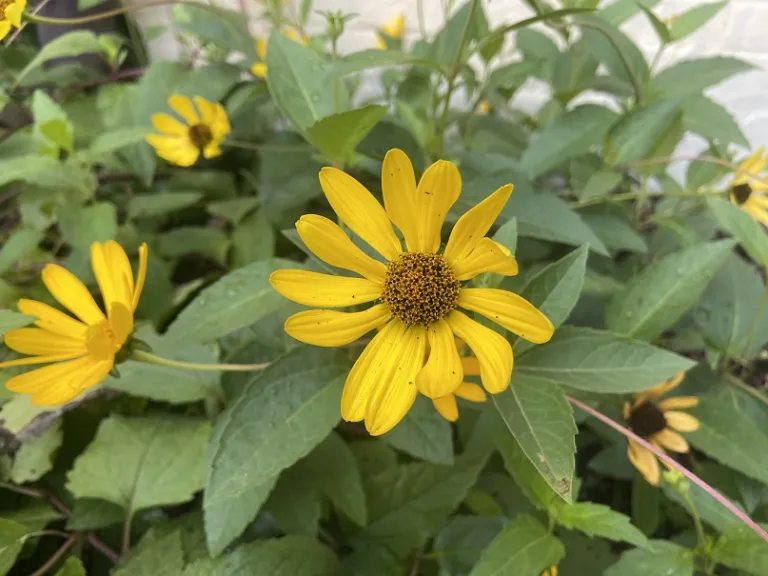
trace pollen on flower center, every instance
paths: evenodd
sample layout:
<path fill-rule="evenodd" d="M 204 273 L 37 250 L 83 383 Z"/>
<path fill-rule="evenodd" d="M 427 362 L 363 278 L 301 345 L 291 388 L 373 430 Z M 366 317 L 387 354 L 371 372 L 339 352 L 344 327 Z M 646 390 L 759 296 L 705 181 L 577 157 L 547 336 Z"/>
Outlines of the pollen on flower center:
<path fill-rule="evenodd" d="M 747 183 L 742 183 L 732 187 L 731 192 L 734 200 L 738 205 L 742 205 L 747 202 L 752 192 L 751 186 Z"/>
<path fill-rule="evenodd" d="M 667 421 L 662 411 L 653 402 L 646 402 L 633 409 L 629 418 L 629 425 L 633 432 L 643 438 L 649 438 L 667 427 Z"/>
<path fill-rule="evenodd" d="M 93 325 L 89 327 L 86 335 L 86 347 L 90 355 L 99 360 L 107 360 L 113 357 L 116 352 L 120 349 L 121 345 L 113 328 L 108 320 L 105 320 L 99 324 Z"/>
<path fill-rule="evenodd" d="M 213 139 L 213 135 L 211 129 L 205 124 L 196 124 L 189 127 L 189 137 L 192 142 L 198 149 L 203 150 Z"/>
<path fill-rule="evenodd" d="M 393 315 L 407 325 L 428 325 L 447 316 L 457 306 L 460 283 L 455 277 L 449 265 L 441 255 L 429 253 L 404 253 L 389 262 L 384 287 L 381 298 L 389 307 Z"/>

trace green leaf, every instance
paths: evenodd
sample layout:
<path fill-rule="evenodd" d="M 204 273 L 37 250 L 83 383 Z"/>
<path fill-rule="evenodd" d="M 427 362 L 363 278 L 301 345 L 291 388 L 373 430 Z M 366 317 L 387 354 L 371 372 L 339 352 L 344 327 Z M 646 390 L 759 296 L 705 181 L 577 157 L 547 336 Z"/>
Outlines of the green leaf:
<path fill-rule="evenodd" d="M 295 268 L 299 266 L 296 262 L 277 260 L 257 262 L 231 272 L 203 290 L 178 316 L 168 329 L 165 335 L 167 346 L 179 348 L 184 345 L 211 341 L 239 329 L 253 324 L 284 302 L 283 298 L 272 288 L 268 281 L 269 275 L 277 268 Z"/>
<path fill-rule="evenodd" d="M 710 211 L 721 227 L 732 234 L 754 261 L 763 266 L 768 266 L 768 238 L 762 226 L 749 215 L 731 202 L 718 198 L 708 198 L 707 203 Z"/>
<path fill-rule="evenodd" d="M 361 108 L 327 116 L 308 127 L 307 132 L 307 138 L 325 155 L 336 162 L 346 162 L 356 147 L 382 118 L 387 111 L 387 106 L 369 105 Z"/>
<path fill-rule="evenodd" d="M 320 494 L 313 475 L 308 474 L 309 470 L 302 459 L 292 467 L 282 472 L 265 505 L 265 509 L 271 513 L 280 529 L 287 534 L 294 534 L 311 536 L 316 537 L 321 516 L 321 505 Z"/>
<path fill-rule="evenodd" d="M 94 440 L 78 458 L 67 476 L 67 489 L 77 498 L 99 498 L 121 505 L 131 514 L 150 507 L 181 503 L 189 500 L 202 486 L 202 465 L 205 447 L 210 431 L 209 424 L 205 420 L 167 415 L 130 418 L 112 415 L 101 423 Z"/>
<path fill-rule="evenodd" d="M 590 199 L 605 197 L 622 182 L 623 176 L 617 172 L 596 171 L 590 177 L 579 196 L 580 200 L 584 202 Z"/>
<path fill-rule="evenodd" d="M 667 541 L 651 540 L 652 548 L 644 549 L 638 548 L 623 553 L 619 561 L 604 572 L 605 576 L 648 576 L 652 574 L 657 574 L 667 576 L 694 576 L 694 566 L 693 551 Z"/>
<path fill-rule="evenodd" d="M 450 423 L 441 416 L 426 397 L 418 397 L 412 408 L 394 429 L 380 437 L 390 445 L 416 458 L 439 464 L 449 465 L 453 464 L 453 436 Z"/>
<path fill-rule="evenodd" d="M 711 553 L 712 560 L 738 570 L 742 570 L 758 576 L 768 576 L 768 544 L 749 527 L 742 524 L 735 524 L 726 530 L 717 541 Z M 763 529 L 768 528 L 767 524 L 762 524 Z"/>
<path fill-rule="evenodd" d="M 232 263 L 233 267 L 242 267 L 257 261 L 271 259 L 274 255 L 275 249 L 276 235 L 271 223 L 262 210 L 248 216 L 237 226 L 232 235 L 233 248 Z"/>
<path fill-rule="evenodd" d="M 177 192 L 175 193 L 145 194 L 131 196 L 128 206 L 128 210 L 130 218 L 140 218 L 160 216 L 186 208 L 195 204 L 204 196 L 198 192 Z"/>
<path fill-rule="evenodd" d="M 665 256 L 644 269 L 627 283 L 626 287 L 611 300 L 606 311 L 606 323 L 608 328 L 614 332 L 650 341 L 657 337 L 666 329 L 672 326 L 689 310 L 694 307 L 714 275 L 724 262 L 734 245 L 734 241 L 724 240 L 715 242 L 697 244 L 689 248 Z"/>
<path fill-rule="evenodd" d="M 648 250 L 645 240 L 634 230 L 628 217 L 619 209 L 606 205 L 588 207 L 579 211 L 581 217 L 595 232 L 602 241 L 609 249 L 617 251 L 630 251 L 645 254 Z"/>
<path fill-rule="evenodd" d="M 636 160 L 643 158 L 657 146 L 664 138 L 666 129 L 672 125 L 681 112 L 680 102 L 676 100 L 660 100 L 649 104 L 638 106 L 616 123 L 609 134 L 606 156 L 606 161 L 610 164 L 619 164 Z"/>
<path fill-rule="evenodd" d="M 259 203 L 258 199 L 253 197 L 241 197 L 208 204 L 206 208 L 210 214 L 226 219 L 234 224 L 238 224 L 246 215 L 257 207 Z"/>
<path fill-rule="evenodd" d="M 77 56 L 88 53 L 102 53 L 103 49 L 97 37 L 93 32 L 86 30 L 78 30 L 66 33 L 45 44 L 42 48 L 17 76 L 16 79 L 17 86 L 21 81 L 30 71 L 48 61 L 53 59 L 65 57 Z"/>
<path fill-rule="evenodd" d="M 32 98 L 31 109 L 34 120 L 34 131 L 43 140 L 47 140 L 53 147 L 46 147 L 46 152 L 50 149 L 51 155 L 57 157 L 59 149 L 72 153 L 74 142 L 73 127 L 66 113 L 57 102 L 52 99 L 43 90 L 35 90 Z"/>
<path fill-rule="evenodd" d="M 453 516 L 434 540 L 434 549 L 440 566 L 445 574 L 450 575 L 468 574 L 479 561 L 481 553 L 499 533 L 504 525 L 504 520 L 498 517 L 478 516 Z"/>
<path fill-rule="evenodd" d="M 97 158 L 106 154 L 110 154 L 122 148 L 144 142 L 146 137 L 150 132 L 145 128 L 124 128 L 102 133 L 95 139 L 86 152 L 93 158 Z"/>
<path fill-rule="evenodd" d="M 151 528 L 143 537 L 136 548 L 132 550 L 127 557 L 122 557 L 119 566 L 112 572 L 112 576 L 155 576 L 159 574 L 174 576 L 179 575 L 184 567 L 184 557 L 180 529 L 164 533 L 156 528 Z"/>
<path fill-rule="evenodd" d="M 186 255 L 195 253 L 204 255 L 224 265 L 230 244 L 226 233 L 217 228 L 202 226 L 178 226 L 159 236 L 157 244 L 157 252 L 162 256 L 168 259 L 180 258 Z"/>
<path fill-rule="evenodd" d="M 511 435 L 505 432 L 494 435 L 494 441 L 503 459 L 505 468 L 526 497 L 537 509 L 547 511 L 556 499 L 556 494 L 525 453 L 516 439 Z"/>
<path fill-rule="evenodd" d="M 578 530 L 592 537 L 598 536 L 617 542 L 627 542 L 639 547 L 646 547 L 650 545 L 646 537 L 632 524 L 627 516 L 613 510 L 607 506 L 590 502 L 579 502 L 574 504 L 558 506 L 556 510 L 555 521 L 566 528 Z"/>
<path fill-rule="evenodd" d="M 438 64 L 430 60 L 416 57 L 414 55 L 394 50 L 388 50 L 370 49 L 345 55 L 337 60 L 333 64 L 333 74 L 339 76 L 344 76 L 376 68 L 408 64 L 412 65 L 429 67 L 438 71 L 444 70 Z"/>
<path fill-rule="evenodd" d="M 11 570 L 28 534 L 28 530 L 22 525 L 16 522 L 4 518 L 0 518 L 0 576 L 5 576 Z"/>
<path fill-rule="evenodd" d="M 720 56 L 683 61 L 664 69 L 653 78 L 651 85 L 654 95 L 658 98 L 671 98 L 701 93 L 706 89 L 720 83 L 737 74 L 743 73 L 754 69 L 753 65 L 737 58 Z"/>
<path fill-rule="evenodd" d="M 348 356 L 340 351 L 299 347 L 276 362 L 252 379 L 225 418 L 220 419 L 209 449 L 204 507 L 207 539 L 212 554 L 217 555 L 237 536 L 254 517 L 262 503 L 256 496 L 266 497 L 268 490 L 262 489 L 282 471 L 306 455 L 327 436 L 339 420 L 339 403 L 344 377 L 349 368 Z M 238 518 L 231 516 L 236 505 Z"/>
<path fill-rule="evenodd" d="M 706 24 L 728 3 L 724 0 L 723 1 L 695 6 L 684 12 L 677 14 L 669 26 L 670 34 L 673 40 L 677 41 L 693 33 Z"/>
<path fill-rule="evenodd" d="M 642 7 L 651 8 L 658 4 L 662 0 L 615 0 L 615 1 L 599 10 L 598 13 L 604 19 L 616 26 L 621 24 L 639 12 Z"/>
<path fill-rule="evenodd" d="M 245 54 L 251 61 L 256 60 L 257 56 L 254 39 L 248 29 L 248 18 L 245 14 L 222 8 L 217 6 L 214 11 L 194 5 L 176 4 L 173 8 L 174 23 L 180 28 L 218 47 Z M 203 68 L 209 70 L 210 65 Z"/>
<path fill-rule="evenodd" d="M 28 532 L 37 532 L 41 530 L 49 523 L 64 518 L 63 514 L 56 510 L 50 505 L 40 501 L 36 501 L 21 508 L 11 511 L 6 511 L 3 513 L 5 518 L 18 523 L 27 528 Z"/>
<path fill-rule="evenodd" d="M 22 484 L 38 480 L 53 468 L 53 455 L 62 443 L 63 437 L 60 421 L 56 421 L 39 436 L 24 443 L 16 453 L 10 476 L 11 480 L 17 484 Z"/>
<path fill-rule="evenodd" d="M 649 9 L 644 6 L 640 5 L 641 10 L 644 12 L 662 44 L 667 44 L 672 41 L 670 31 L 665 23 L 661 20 Z"/>
<path fill-rule="evenodd" d="M 520 169 L 534 178 L 559 166 L 568 159 L 585 154 L 592 148 L 601 148 L 606 134 L 618 117 L 614 112 L 602 106 L 587 104 L 566 112 L 540 132 L 523 154 L 520 160 Z"/>
<path fill-rule="evenodd" d="M 645 390 L 693 366 L 693 361 L 652 345 L 608 332 L 586 328 L 562 326 L 549 343 L 535 347 L 517 359 L 513 380 L 522 375 L 539 379 L 545 379 L 561 385 L 592 392 L 618 394 Z"/>
<path fill-rule="evenodd" d="M 683 113 L 682 120 L 685 130 L 696 133 L 708 140 L 721 142 L 725 144 L 732 143 L 747 148 L 749 144 L 736 120 L 726 108 L 703 95 L 697 94 L 685 98 L 682 107 Z"/>
<path fill-rule="evenodd" d="M 561 542 L 551 534 L 534 518 L 526 514 L 522 514 L 511 520 L 482 553 L 480 560 L 471 572 L 469 576 L 539 576 L 544 570 L 557 563 L 565 554 L 565 549 Z"/>
<path fill-rule="evenodd" d="M 35 317 L 21 314 L 7 310 L 0 310 L 0 335 L 1 335 L 8 331 L 26 326 L 32 323 L 36 319 Z"/>
<path fill-rule="evenodd" d="M 105 242 L 114 238 L 117 233 L 117 212 L 114 204 L 107 202 L 100 202 L 86 206 L 66 204 L 57 208 L 60 229 L 63 237 L 72 247 L 88 253 L 93 242 Z"/>
<path fill-rule="evenodd" d="M 68 530 L 79 531 L 96 530 L 124 522 L 124 511 L 122 507 L 107 501 L 98 499 L 86 498 L 76 500 L 72 508 L 72 515 L 68 520 L 66 526 Z"/>
<path fill-rule="evenodd" d="M 31 184 L 63 190 L 74 190 L 80 192 L 84 195 L 90 195 L 91 191 L 86 180 L 87 174 L 74 164 L 61 162 L 56 157 L 35 155 L 27 155 L 0 161 L 0 186 L 19 180 Z"/>
<path fill-rule="evenodd" d="M 66 560 L 58 572 L 56 572 L 55 576 L 87 576 L 83 565 L 80 559 L 74 556 L 69 556 Z"/>
<path fill-rule="evenodd" d="M 6 272 L 17 262 L 35 250 L 44 237 L 43 231 L 26 228 L 19 228 L 4 240 L 2 247 L 0 247 L 0 275 Z"/>
<path fill-rule="evenodd" d="M 516 371 L 509 388 L 503 392 L 492 396 L 493 401 L 506 426 L 513 435 L 526 455 L 551 487 L 563 500 L 570 502 L 572 498 L 576 426 L 573 419 L 573 413 L 562 389 L 549 381 L 524 375 Z"/>

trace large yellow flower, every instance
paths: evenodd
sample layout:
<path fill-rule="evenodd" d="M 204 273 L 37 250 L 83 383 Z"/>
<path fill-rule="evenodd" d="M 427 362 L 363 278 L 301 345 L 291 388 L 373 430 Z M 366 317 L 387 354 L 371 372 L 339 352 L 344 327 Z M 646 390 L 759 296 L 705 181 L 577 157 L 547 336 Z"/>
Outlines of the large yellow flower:
<path fill-rule="evenodd" d="M 12 26 L 20 29 L 22 16 L 26 8 L 26 0 L 0 0 L 0 40 L 2 40 L 8 35 Z"/>
<path fill-rule="evenodd" d="M 458 308 L 476 312 L 534 343 L 548 342 L 553 333 L 553 324 L 527 300 L 501 289 L 467 288 L 461 284 L 483 272 L 516 275 L 518 264 L 506 248 L 485 236 L 511 195 L 513 185 L 505 185 L 463 215 L 456 224 L 441 255 L 439 251 L 444 218 L 461 193 L 461 176 L 453 163 L 438 160 L 426 170 L 417 186 L 412 165 L 405 153 L 396 149 L 388 151 L 382 167 L 383 208 L 365 187 L 341 170 L 328 167 L 320 171 L 320 183 L 327 199 L 341 221 L 385 259 L 386 263 L 366 255 L 333 221 L 318 215 L 304 215 L 297 223 L 297 231 L 308 248 L 328 264 L 358 273 L 361 277 L 335 276 L 300 270 L 279 270 L 270 275 L 271 284 L 284 296 L 301 304 L 322 308 L 342 308 L 376 301 L 375 305 L 361 312 L 344 312 L 324 309 L 299 312 L 288 319 L 284 328 L 294 338 L 313 345 L 334 347 L 349 344 L 372 330 L 382 327 L 364 350 L 347 377 L 341 404 L 342 417 L 348 421 L 364 421 L 370 434 L 381 435 L 395 426 L 410 409 L 418 392 L 434 399 L 453 394 L 463 381 L 463 368 L 453 334 L 467 344 L 478 359 L 482 383 L 489 393 L 499 393 L 508 387 L 513 363 L 512 347 L 502 335 L 470 318 Z M 407 245 L 405 251 L 390 222 L 400 229 Z"/>
<path fill-rule="evenodd" d="M 747 174 L 757 175 L 764 171 L 768 163 L 768 155 L 766 155 L 764 147 L 761 147 L 741 163 L 740 167 L 744 172 L 738 171 L 730 186 L 729 194 L 731 202 L 737 205 L 754 219 L 764 225 L 768 226 L 768 183 L 764 180 L 756 180 Z"/>
<path fill-rule="evenodd" d="M 159 113 L 152 116 L 153 127 L 163 135 L 151 135 L 146 138 L 147 142 L 154 147 L 158 156 L 175 165 L 186 167 L 193 165 L 201 154 L 206 158 L 213 158 L 221 155 L 220 144 L 232 130 L 224 107 L 219 103 L 214 103 L 197 96 L 194 97 L 194 105 L 189 98 L 175 94 L 169 98 L 168 103 L 172 110 L 184 119 L 186 125 L 167 113 Z"/>
<path fill-rule="evenodd" d="M 388 46 L 386 41 L 382 34 L 397 41 L 401 41 L 402 39 L 405 27 L 405 18 L 404 14 L 400 14 L 384 25 L 382 27 L 379 32 L 377 39 L 377 49 L 386 50 Z"/>
<path fill-rule="evenodd" d="M 678 410 L 696 406 L 699 401 L 696 397 L 684 396 L 658 400 L 665 394 L 678 386 L 683 381 L 685 374 L 681 373 L 671 379 L 643 392 L 636 394 L 632 403 L 626 402 L 624 406 L 624 417 L 632 431 L 658 448 L 680 453 L 689 452 L 689 444 L 679 432 L 691 432 L 697 430 L 701 424 L 696 418 Z M 660 478 L 660 468 L 657 458 L 651 451 L 630 439 L 628 449 L 628 456 L 631 462 L 650 484 L 658 485 Z"/>
<path fill-rule="evenodd" d="M 267 73 L 266 57 L 267 53 L 267 40 L 263 38 L 259 38 L 256 42 L 256 51 L 260 61 L 252 65 L 250 70 L 253 75 L 261 78 L 265 78 Z M 306 46 L 309 42 L 308 38 L 302 36 L 294 30 L 289 28 L 285 28 L 281 30 L 281 34 L 292 40 Z"/>
<path fill-rule="evenodd" d="M 91 247 L 92 267 L 100 289 L 107 314 L 103 313 L 84 284 L 66 269 L 54 264 L 47 264 L 42 272 L 42 280 L 53 297 L 76 317 L 76 319 L 44 303 L 25 299 L 18 301 L 19 312 L 36 317 L 35 328 L 22 328 L 7 332 L 4 336 L 6 346 L 19 353 L 32 356 L 1 363 L 0 368 L 39 364 L 51 364 L 8 379 L 6 386 L 10 391 L 33 395 L 31 402 L 37 405 L 58 405 L 69 401 L 104 379 L 115 364 L 115 357 L 134 330 L 134 312 L 138 304 L 146 276 L 148 247 L 144 244 L 139 248 L 139 269 L 135 282 L 130 262 L 123 248 L 113 240 L 104 244 L 94 243 Z"/>

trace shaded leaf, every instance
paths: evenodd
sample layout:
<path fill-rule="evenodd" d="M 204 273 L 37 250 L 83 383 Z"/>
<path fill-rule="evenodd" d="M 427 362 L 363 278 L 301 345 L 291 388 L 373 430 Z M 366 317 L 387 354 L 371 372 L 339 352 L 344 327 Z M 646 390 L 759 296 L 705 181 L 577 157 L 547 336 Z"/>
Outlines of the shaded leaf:
<path fill-rule="evenodd" d="M 592 537 L 599 536 L 616 542 L 627 542 L 639 547 L 648 547 L 649 543 L 646 537 L 632 524 L 627 516 L 613 510 L 607 506 L 590 502 L 580 502 L 568 505 L 562 505 L 556 508 L 555 519 L 557 523 L 570 529 L 576 529 Z"/>
<path fill-rule="evenodd" d="M 0 335 L 1 335 L 8 331 L 26 326 L 32 323 L 35 319 L 35 317 L 17 313 L 9 310 L 0 310 Z"/>
<path fill-rule="evenodd" d="M 453 516 L 435 539 L 434 546 L 438 561 L 443 571 L 451 575 L 468 574 L 479 561 L 481 553 L 499 533 L 504 528 L 504 520 L 498 517 L 468 516 Z"/>
<path fill-rule="evenodd" d="M 611 130 L 606 148 L 606 161 L 610 164 L 619 164 L 640 159 L 646 156 L 663 141 L 667 129 L 672 126 L 681 113 L 681 106 L 679 100 L 668 99 L 656 101 L 648 104 L 638 106 L 618 121 Z"/>
<path fill-rule="evenodd" d="M 10 475 L 11 480 L 17 484 L 22 484 L 38 480 L 53 468 L 53 459 L 54 453 L 62 443 L 63 437 L 60 421 L 56 421 L 39 436 L 24 443 L 16 453 Z"/>
<path fill-rule="evenodd" d="M 22 525 L 16 522 L 4 518 L 0 518 L 0 576 L 5 576 L 11 570 L 28 534 L 28 530 Z"/>
<path fill-rule="evenodd" d="M 742 524 L 736 524 L 725 530 L 717 541 L 712 551 L 712 559 L 721 564 L 759 576 L 768 576 L 768 544 L 749 527 Z M 762 524 L 763 529 L 768 529 L 768 525 Z"/>
<path fill-rule="evenodd" d="M 730 202 L 719 198 L 707 198 L 707 205 L 720 226 L 732 234 L 735 239 L 739 242 L 753 260 L 760 265 L 768 266 L 768 237 L 761 225 L 748 214 Z"/>
<path fill-rule="evenodd" d="M 663 574 L 667 576 L 694 576 L 694 563 L 692 551 L 667 541 L 655 540 L 651 542 L 653 548 L 645 549 L 638 548 L 623 553 L 619 561 L 605 571 L 605 576 L 648 576 L 652 574 Z"/>
<path fill-rule="evenodd" d="M 395 428 L 382 436 L 382 440 L 394 447 L 416 458 L 439 464 L 449 465 L 453 463 L 453 437 L 450 423 L 441 416 L 427 398 L 420 396 L 406 415 Z"/>

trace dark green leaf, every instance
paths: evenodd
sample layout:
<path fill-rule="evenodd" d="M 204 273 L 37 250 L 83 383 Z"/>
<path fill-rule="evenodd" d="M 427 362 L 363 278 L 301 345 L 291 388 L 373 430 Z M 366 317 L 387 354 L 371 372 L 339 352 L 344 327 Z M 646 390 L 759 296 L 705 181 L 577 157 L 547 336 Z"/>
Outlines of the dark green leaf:
<path fill-rule="evenodd" d="M 74 556 L 70 556 L 64 563 L 60 570 L 54 576 L 86 576 L 86 571 L 80 559 Z"/>
<path fill-rule="evenodd" d="M 555 518 L 557 523 L 567 528 L 581 531 L 591 537 L 599 536 L 616 542 L 627 542 L 639 547 L 648 547 L 649 543 L 646 537 L 632 524 L 627 516 L 617 512 L 606 506 L 590 502 L 580 502 L 572 504 L 561 505 L 556 508 Z"/>
<path fill-rule="evenodd" d="M 27 528 L 28 532 L 38 532 L 51 522 L 63 519 L 63 514 L 55 509 L 51 505 L 38 501 L 9 512 L 7 511 L 3 513 L 5 518 L 18 523 Z"/>
<path fill-rule="evenodd" d="M 756 263 L 768 267 L 768 236 L 761 225 L 748 214 L 730 202 L 717 198 L 707 198 L 708 207 L 720 226 L 732 234 Z"/>
<path fill-rule="evenodd" d="M 609 249 L 619 251 L 625 250 L 645 254 L 648 250 L 644 239 L 633 228 L 628 217 L 623 214 L 621 210 L 614 210 L 609 206 L 596 206 L 586 208 L 579 211 L 580 216 L 590 226 Z"/>
<path fill-rule="evenodd" d="M 225 263 L 230 244 L 228 237 L 222 230 L 213 227 L 195 226 L 178 226 L 159 236 L 157 244 L 157 252 L 167 259 L 175 259 L 191 254 L 200 254 L 208 257 L 222 264 Z"/>
<path fill-rule="evenodd" d="M 327 116 L 308 127 L 307 132 L 307 137 L 324 155 L 337 162 L 346 162 L 356 147 L 382 118 L 387 110 L 387 106 L 369 105 L 361 108 Z"/>
<path fill-rule="evenodd" d="M 310 472 L 304 461 L 300 461 L 292 467 L 282 472 L 265 505 L 265 509 L 273 515 L 278 526 L 284 533 L 312 536 L 316 536 L 321 515 L 321 505 L 320 494 L 315 483 L 315 478 Z"/>
<path fill-rule="evenodd" d="M 463 516 L 452 517 L 435 539 L 434 548 L 437 555 L 437 559 L 443 571 L 448 575 L 468 574 L 480 559 L 481 553 L 499 533 L 504 526 L 504 519 L 497 517 Z"/>
<path fill-rule="evenodd" d="M 382 436 L 383 440 L 392 446 L 416 458 L 439 464 L 451 465 L 453 461 L 453 443 L 452 430 L 449 422 L 442 418 L 430 401 L 425 397 L 418 397 L 413 407 L 394 429 Z"/>
<path fill-rule="evenodd" d="M 72 508 L 72 514 L 67 523 L 67 530 L 83 531 L 99 529 L 123 522 L 125 513 L 122 507 L 105 500 L 87 498 L 76 500 Z"/>
<path fill-rule="evenodd" d="M 589 179 L 579 195 L 580 200 L 584 202 L 590 199 L 603 197 L 609 195 L 611 191 L 615 189 L 623 180 L 623 176 L 617 172 L 612 172 L 596 171 Z"/>
<path fill-rule="evenodd" d="M 3 274 L 11 268 L 13 264 L 22 259 L 35 249 L 42 240 L 44 236 L 43 231 L 26 228 L 18 228 L 5 239 L 0 250 L 0 274 Z"/>
<path fill-rule="evenodd" d="M 28 532 L 24 526 L 16 522 L 4 518 L 0 518 L 0 576 L 5 576 L 12 568 L 15 562 L 17 556 L 21 550 Z"/>
<path fill-rule="evenodd" d="M 556 494 L 525 453 L 516 439 L 505 432 L 495 434 L 495 443 L 503 459 L 505 468 L 528 499 L 537 509 L 547 511 L 556 499 Z"/>
<path fill-rule="evenodd" d="M 752 70 L 754 66 L 737 58 L 721 56 L 712 56 L 714 57 L 683 61 L 666 68 L 656 75 L 652 82 L 652 90 L 657 98 L 671 98 L 700 93 L 706 89 L 722 82 L 735 75 Z"/>
<path fill-rule="evenodd" d="M 651 541 L 653 547 L 648 549 L 636 549 L 623 553 L 622 558 L 605 572 L 605 576 L 644 576 L 657 575 L 672 576 L 694 576 L 694 567 L 693 552 L 670 542 L 658 540 Z"/>
<path fill-rule="evenodd" d="M 206 208 L 210 214 L 224 218 L 234 224 L 238 224 L 246 215 L 257 207 L 260 202 L 254 197 L 240 197 L 218 202 L 214 202 L 207 205 Z"/>
<path fill-rule="evenodd" d="M 661 100 L 637 107 L 617 122 L 611 130 L 608 140 L 606 159 L 610 164 L 619 164 L 636 160 L 643 158 L 663 141 L 666 129 L 675 122 L 681 111 L 680 101 L 676 100 Z"/>
<path fill-rule="evenodd" d="M 112 576 L 155 576 L 159 574 L 174 576 L 180 574 L 184 566 L 184 560 L 180 529 L 165 533 L 157 529 L 151 529 L 143 537 L 136 548 L 132 550 L 127 556 L 122 557 L 119 566 L 112 572 Z"/>
<path fill-rule="evenodd" d="M 202 198 L 202 194 L 198 192 L 178 192 L 176 193 L 168 193 L 137 195 L 131 196 L 128 208 L 128 211 L 131 218 L 139 218 L 159 216 L 172 212 L 177 211 L 195 204 Z"/>
<path fill-rule="evenodd" d="M 89 53 L 102 53 L 102 48 L 97 37 L 91 30 L 75 30 L 64 34 L 56 38 L 44 46 L 16 77 L 16 83 L 19 84 L 26 75 L 33 69 L 50 60 Z"/>

